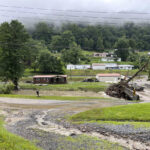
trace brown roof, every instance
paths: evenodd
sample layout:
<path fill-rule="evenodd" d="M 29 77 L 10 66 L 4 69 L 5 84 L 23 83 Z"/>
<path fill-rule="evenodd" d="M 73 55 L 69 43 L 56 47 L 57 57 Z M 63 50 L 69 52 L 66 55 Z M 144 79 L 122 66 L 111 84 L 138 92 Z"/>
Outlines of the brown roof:
<path fill-rule="evenodd" d="M 113 73 L 111 74 L 97 74 L 97 76 L 104 77 L 120 77 L 121 75 L 117 73 Z"/>
<path fill-rule="evenodd" d="M 61 77 L 67 77 L 67 75 L 36 75 L 32 77 L 35 78 L 49 78 L 58 77 L 56 76 Z"/>
<path fill-rule="evenodd" d="M 95 63 L 93 63 L 92 66 L 105 66 L 105 64 Z"/>

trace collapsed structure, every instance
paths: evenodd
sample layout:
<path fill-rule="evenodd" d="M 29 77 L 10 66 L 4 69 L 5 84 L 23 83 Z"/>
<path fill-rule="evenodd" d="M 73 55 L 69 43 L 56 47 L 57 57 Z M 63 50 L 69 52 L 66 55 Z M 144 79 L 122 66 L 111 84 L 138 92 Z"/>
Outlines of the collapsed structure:
<path fill-rule="evenodd" d="M 126 79 L 120 81 L 119 83 L 110 85 L 107 89 L 106 92 L 107 95 L 118 98 L 123 98 L 129 100 L 140 100 L 139 94 L 138 96 L 136 93 L 136 87 L 133 87 L 128 84 L 128 83 L 136 77 L 139 73 L 145 69 L 145 66 L 146 68 L 149 62 L 149 59 L 148 62 L 142 67 L 131 77 L 127 80 L 124 80 Z"/>

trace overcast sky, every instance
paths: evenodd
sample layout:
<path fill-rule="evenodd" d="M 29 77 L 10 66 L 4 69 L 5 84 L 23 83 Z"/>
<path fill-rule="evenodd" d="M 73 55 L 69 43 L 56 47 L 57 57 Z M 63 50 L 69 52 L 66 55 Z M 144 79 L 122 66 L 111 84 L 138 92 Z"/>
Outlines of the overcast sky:
<path fill-rule="evenodd" d="M 6 21 L 11 19 L 18 18 L 24 20 L 28 18 L 29 17 L 34 17 L 39 18 L 39 20 L 43 18 L 48 20 L 49 19 L 54 19 L 57 21 L 65 19 L 68 20 L 81 20 L 85 21 L 87 20 L 90 22 L 106 21 L 106 17 L 107 18 L 110 23 L 110 18 L 108 17 L 118 17 L 127 19 L 129 18 L 143 18 L 150 19 L 150 14 L 127 14 L 129 15 L 123 14 L 118 14 L 108 13 L 110 14 L 104 13 L 97 13 L 94 11 L 105 12 L 141 12 L 139 13 L 145 12 L 150 13 L 150 0 L 0 0 L 0 21 Z M 89 12 L 71 12 L 70 10 L 74 10 L 87 11 Z M 58 11 L 56 10 L 69 10 L 64 12 Z M 49 10 L 36 9 L 39 8 L 44 8 Z M 98 17 L 103 17 L 101 18 L 91 18 L 95 16 Z M 114 18 L 113 20 L 112 18 L 111 22 L 115 22 Z M 28 9 L 30 8 L 28 7 L 32 8 L 34 9 Z M 58 16 L 60 15 L 65 15 L 63 16 Z M 17 8 L 13 7 L 16 6 Z M 133 20 L 131 19 L 128 21 Z M 8 7 L 3 7 L 6 6 Z"/>

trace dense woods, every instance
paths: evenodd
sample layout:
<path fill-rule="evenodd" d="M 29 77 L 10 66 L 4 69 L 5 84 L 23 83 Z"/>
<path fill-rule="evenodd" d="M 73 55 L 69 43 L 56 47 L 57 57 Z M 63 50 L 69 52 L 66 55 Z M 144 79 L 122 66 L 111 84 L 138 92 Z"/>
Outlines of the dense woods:
<path fill-rule="evenodd" d="M 30 35 L 31 35 L 33 39 L 40 40 L 44 41 L 49 50 L 56 50 L 60 51 L 64 49 L 65 48 L 69 48 L 69 44 L 72 42 L 76 42 L 77 44 L 81 46 L 82 49 L 90 51 L 102 51 L 111 49 L 115 47 L 120 38 L 124 38 L 125 44 L 123 48 L 128 48 L 142 50 L 149 50 L 150 48 L 150 25 L 145 25 L 141 26 L 133 23 L 126 23 L 126 24 L 122 26 L 100 25 L 93 25 L 71 24 L 64 24 L 58 27 L 56 27 L 53 25 L 42 22 L 41 23 L 36 24 L 34 29 L 30 30 Z"/>

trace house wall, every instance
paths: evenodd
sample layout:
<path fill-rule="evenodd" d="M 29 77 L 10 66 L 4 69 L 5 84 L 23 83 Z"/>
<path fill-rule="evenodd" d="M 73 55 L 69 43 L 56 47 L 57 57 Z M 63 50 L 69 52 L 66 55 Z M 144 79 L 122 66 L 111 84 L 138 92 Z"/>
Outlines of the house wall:
<path fill-rule="evenodd" d="M 75 69 L 83 70 L 86 69 L 90 69 L 92 67 L 89 65 L 75 65 Z"/>
<path fill-rule="evenodd" d="M 132 70 L 133 68 L 133 66 L 131 65 L 118 65 L 118 68 L 121 70 Z"/>
<path fill-rule="evenodd" d="M 64 84 L 62 83 L 67 83 L 67 78 L 65 77 L 55 78 L 57 77 L 52 78 L 48 78 L 44 77 L 42 78 L 33 78 L 33 83 L 36 84 L 62 84 L 60 83 Z"/>
<path fill-rule="evenodd" d="M 114 58 L 112 57 L 113 58 L 109 57 L 105 57 L 107 58 L 101 58 L 101 61 L 106 62 L 114 62 Z M 118 58 L 117 61 L 120 62 L 121 62 L 121 58 Z"/>
<path fill-rule="evenodd" d="M 105 70 L 106 68 L 105 64 L 104 66 L 92 66 L 92 69 L 95 70 Z"/>
<path fill-rule="evenodd" d="M 67 65 L 67 70 L 71 70 L 69 69 L 74 70 L 75 69 L 75 65 Z"/>
<path fill-rule="evenodd" d="M 67 65 L 67 70 L 71 70 L 69 69 L 73 70 L 78 69 L 80 70 L 89 69 L 92 67 L 89 65 Z"/>

